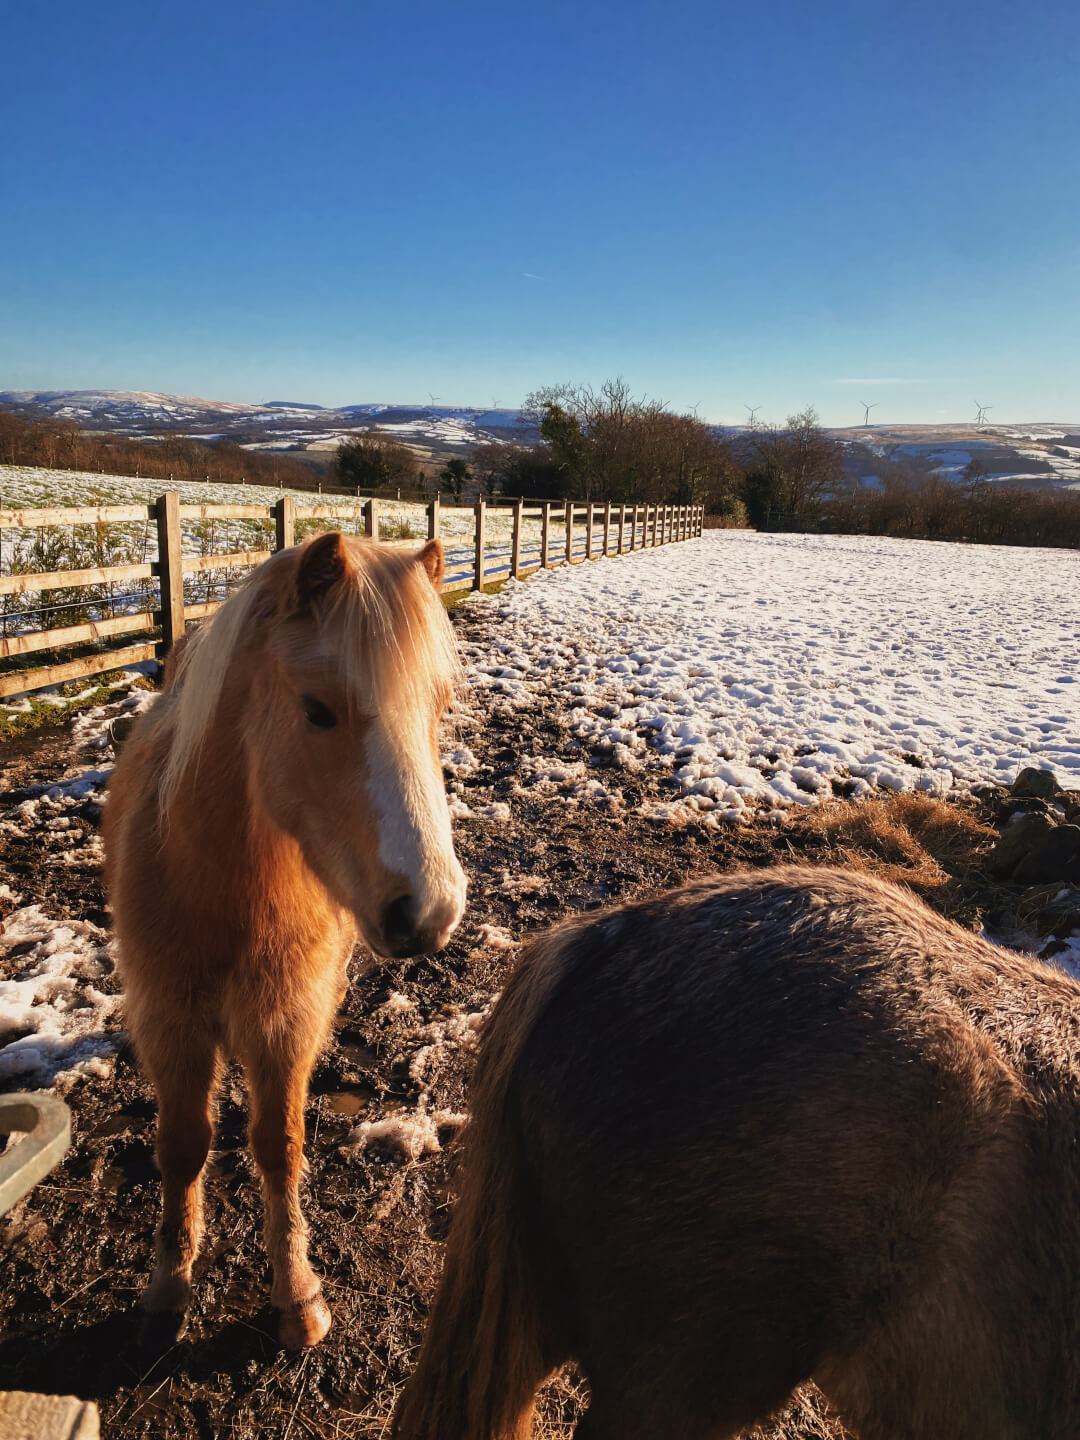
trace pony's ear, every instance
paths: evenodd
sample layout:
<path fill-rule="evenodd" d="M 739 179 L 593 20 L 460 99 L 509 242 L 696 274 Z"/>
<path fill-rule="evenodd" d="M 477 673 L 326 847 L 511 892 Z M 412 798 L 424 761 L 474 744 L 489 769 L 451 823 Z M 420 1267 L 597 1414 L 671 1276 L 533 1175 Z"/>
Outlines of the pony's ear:
<path fill-rule="evenodd" d="M 417 562 L 423 567 L 436 591 L 440 589 L 445 571 L 445 559 L 442 545 L 439 539 L 432 539 L 416 555 Z"/>
<path fill-rule="evenodd" d="M 344 578 L 351 567 L 346 547 L 341 532 L 332 531 L 322 535 L 304 547 L 297 576 L 297 597 L 302 608 L 308 607 L 323 597 Z"/>

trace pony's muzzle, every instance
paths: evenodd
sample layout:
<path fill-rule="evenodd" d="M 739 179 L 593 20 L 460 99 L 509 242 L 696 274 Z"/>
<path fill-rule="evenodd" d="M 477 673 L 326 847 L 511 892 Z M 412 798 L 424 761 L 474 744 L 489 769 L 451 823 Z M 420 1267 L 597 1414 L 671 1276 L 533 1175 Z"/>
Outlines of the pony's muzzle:
<path fill-rule="evenodd" d="M 417 898 L 409 893 L 397 898 L 387 906 L 382 919 L 382 930 L 386 951 L 391 958 L 399 959 L 440 950 L 448 941 L 461 916 L 463 906 L 457 901 L 441 902 L 420 916 Z"/>

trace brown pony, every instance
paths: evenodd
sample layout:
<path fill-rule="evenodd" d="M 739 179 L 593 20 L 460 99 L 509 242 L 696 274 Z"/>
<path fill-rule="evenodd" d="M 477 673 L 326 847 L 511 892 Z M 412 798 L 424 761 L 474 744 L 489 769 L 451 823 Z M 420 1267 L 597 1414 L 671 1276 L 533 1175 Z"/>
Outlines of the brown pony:
<path fill-rule="evenodd" d="M 466 882 L 453 850 L 436 731 L 458 670 L 452 634 L 437 592 L 444 564 L 438 541 L 406 554 L 332 533 L 273 556 L 182 649 L 164 694 L 137 726 L 116 762 L 106 812 L 107 875 L 130 1031 L 159 1099 L 157 1154 L 164 1195 L 156 1267 L 142 1305 L 173 1325 L 186 1309 L 202 1230 L 201 1176 L 212 1139 L 214 1096 L 224 1058 L 238 1057 L 245 1067 L 252 1103 L 250 1142 L 264 1181 L 265 1230 L 282 1341 L 292 1347 L 316 1344 L 329 1328 L 330 1316 L 307 1258 L 307 1233 L 299 1202 L 307 1082 L 346 984 L 346 964 L 359 934 L 373 951 L 398 958 L 442 947 L 462 915 Z"/>
<path fill-rule="evenodd" d="M 572 921 L 530 947 L 491 1018 L 474 1084 L 461 1196 L 420 1360 L 395 1417 L 397 1440 L 501 1440 L 528 1435 L 535 1388 L 561 1361 L 576 1358 L 590 1381 L 593 1402 L 576 1429 L 578 1440 L 695 1440 L 729 1436 L 780 1407 L 797 1384 L 814 1379 L 844 1425 L 862 1440 L 1035 1440 L 1080 1436 L 1080 984 L 1045 964 L 994 946 L 933 913 L 902 888 L 857 873 L 785 867 L 704 880 L 651 902 Z"/>

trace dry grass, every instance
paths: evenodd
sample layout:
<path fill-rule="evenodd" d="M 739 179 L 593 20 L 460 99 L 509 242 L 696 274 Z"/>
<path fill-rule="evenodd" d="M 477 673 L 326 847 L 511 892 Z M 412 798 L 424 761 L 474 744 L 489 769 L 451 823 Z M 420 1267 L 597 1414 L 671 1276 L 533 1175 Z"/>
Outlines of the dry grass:
<path fill-rule="evenodd" d="M 832 802 L 809 814 L 803 823 L 809 836 L 824 844 L 823 862 L 869 872 L 908 886 L 941 913 L 969 924 L 978 913 L 980 898 L 994 885 L 984 871 L 986 857 L 998 838 L 998 832 L 980 819 L 970 805 L 907 792 L 854 805 L 846 801 Z"/>

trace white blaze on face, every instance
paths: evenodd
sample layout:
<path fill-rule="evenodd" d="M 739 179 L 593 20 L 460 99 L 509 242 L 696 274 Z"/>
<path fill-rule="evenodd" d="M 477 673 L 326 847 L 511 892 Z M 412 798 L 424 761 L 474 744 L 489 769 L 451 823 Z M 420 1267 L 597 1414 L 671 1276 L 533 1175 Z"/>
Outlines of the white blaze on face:
<path fill-rule="evenodd" d="M 436 921 L 438 930 L 448 935 L 460 920 L 464 907 L 466 880 L 454 851 L 443 776 L 422 717 L 395 717 L 391 727 L 378 717 L 370 722 L 366 736 L 367 790 L 378 827 L 380 863 L 406 881 L 416 902 L 417 929 L 426 929 Z"/>

